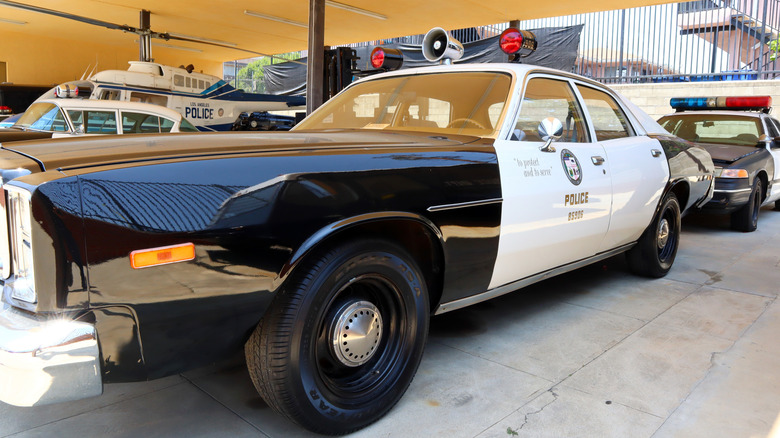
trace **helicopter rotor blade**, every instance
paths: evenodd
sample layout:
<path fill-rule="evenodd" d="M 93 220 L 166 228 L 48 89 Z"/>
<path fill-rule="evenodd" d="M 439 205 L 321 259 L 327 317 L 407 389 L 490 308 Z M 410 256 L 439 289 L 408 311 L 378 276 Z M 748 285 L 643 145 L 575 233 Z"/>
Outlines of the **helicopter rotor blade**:
<path fill-rule="evenodd" d="M 300 61 L 288 59 L 273 55 L 241 48 L 230 45 L 223 44 L 191 38 L 171 35 L 167 33 L 152 33 L 153 37 L 165 40 L 175 40 L 194 43 L 203 44 L 224 48 L 240 51 L 258 56 L 270 57 L 276 59 L 286 62 L 291 62 L 303 65 L 307 64 Z"/>
<path fill-rule="evenodd" d="M 136 28 L 126 25 L 122 25 L 72 14 L 45 8 L 7 0 L 0 0 L 0 6 L 5 6 L 24 10 L 46 14 L 94 25 L 116 30 L 121 30 L 125 32 L 138 33 Z"/>
<path fill-rule="evenodd" d="M 167 40 L 175 40 L 200 44 L 203 44 L 245 52 L 257 56 L 265 56 L 274 58 L 282 61 L 295 63 L 305 65 L 305 63 L 259 52 L 228 45 L 197 39 L 171 35 L 166 33 L 160 33 L 154 32 L 149 29 L 141 29 L 126 25 L 122 25 L 50 9 L 8 0 L 0 0 L 0 6 L 5 6 L 35 12 L 46 14 L 111 29 L 143 35 L 149 35 L 152 37 Z"/>

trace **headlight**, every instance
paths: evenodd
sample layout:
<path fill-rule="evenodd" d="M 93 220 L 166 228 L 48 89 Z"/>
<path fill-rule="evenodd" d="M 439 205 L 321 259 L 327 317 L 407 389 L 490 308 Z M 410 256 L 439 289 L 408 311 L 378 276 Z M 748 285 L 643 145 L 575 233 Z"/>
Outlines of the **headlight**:
<path fill-rule="evenodd" d="M 725 168 L 720 171 L 720 174 L 715 175 L 721 178 L 748 178 L 748 174 L 747 170 L 743 169 L 731 168 Z"/>
<path fill-rule="evenodd" d="M 11 286 L 11 297 L 34 304 L 37 300 L 34 281 L 31 218 L 31 195 L 29 191 L 15 186 L 6 185 L 5 188 L 7 192 L 8 231 L 10 236 L 11 262 L 13 274 L 12 281 L 6 282 L 6 287 Z"/>

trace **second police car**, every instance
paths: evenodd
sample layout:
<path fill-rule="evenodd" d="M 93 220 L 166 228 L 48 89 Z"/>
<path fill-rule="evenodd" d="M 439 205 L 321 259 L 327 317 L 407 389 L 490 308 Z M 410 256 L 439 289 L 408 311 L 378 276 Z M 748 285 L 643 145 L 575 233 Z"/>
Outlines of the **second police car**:
<path fill-rule="evenodd" d="M 669 102 L 677 112 L 662 117 L 659 122 L 664 128 L 675 135 L 698 144 L 709 152 L 715 164 L 715 193 L 712 201 L 704 206 L 705 211 L 730 214 L 731 227 L 736 230 L 750 232 L 757 229 L 760 206 L 774 203 L 776 210 L 780 210 L 780 122 L 769 114 L 772 103 L 771 96 L 744 96 L 746 97 L 674 98 Z"/>
<path fill-rule="evenodd" d="M 0 129 L 0 143 L 4 144 L 14 141 L 49 138 L 64 138 L 83 135 L 93 135 L 183 132 L 199 132 L 197 128 L 190 123 L 179 112 L 156 105 L 136 102 L 105 101 L 70 97 L 67 91 L 58 89 L 57 98 L 36 100 L 10 127 Z"/>
<path fill-rule="evenodd" d="M 679 245 L 681 213 L 706 203 L 712 195 L 712 161 L 705 151 L 664 131 L 653 119 L 602 84 L 561 71 L 519 64 L 479 64 L 420 68 L 379 74 L 350 85 L 286 134 L 238 133 L 91 137 L 57 142 L 18 142 L 0 150 L 7 235 L 0 234 L 4 309 L 0 313 L 0 401 L 24 407 L 100 395 L 104 383 L 149 379 L 176 373 L 244 350 L 253 383 L 270 407 L 311 431 L 338 435 L 362 428 L 382 417 L 405 394 L 422 358 L 431 315 L 455 310 L 624 252 L 632 271 L 655 278 L 670 271 Z M 434 60 L 448 54 L 455 43 L 446 36 L 429 41 Z M 510 29 L 502 38 L 505 47 L 523 48 L 521 33 Z"/>

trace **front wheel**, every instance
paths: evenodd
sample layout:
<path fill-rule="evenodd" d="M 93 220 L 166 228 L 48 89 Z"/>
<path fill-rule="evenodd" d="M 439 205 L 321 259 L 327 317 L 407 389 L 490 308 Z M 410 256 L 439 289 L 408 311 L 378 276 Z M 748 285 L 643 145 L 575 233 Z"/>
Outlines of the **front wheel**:
<path fill-rule="evenodd" d="M 410 384 L 420 362 L 428 330 L 429 306 L 425 281 L 415 262 L 403 249 L 385 241 L 363 240 L 349 243 L 314 257 L 278 295 L 246 344 L 245 351 L 249 373 L 257 390 L 274 410 L 314 432 L 329 434 L 344 434 L 361 428 L 381 418 L 402 396 Z"/>
<path fill-rule="evenodd" d="M 657 278 L 665 276 L 671 268 L 674 261 L 679 244 L 681 226 L 680 205 L 674 193 L 669 193 L 665 198 L 661 207 L 653 222 L 644 232 L 635 246 L 627 252 L 627 259 L 629 267 L 636 274 Z"/>
<path fill-rule="evenodd" d="M 756 231 L 759 212 L 763 197 L 762 196 L 763 192 L 760 180 L 756 179 L 753 185 L 748 204 L 731 214 L 731 228 L 737 231 L 751 232 Z"/>

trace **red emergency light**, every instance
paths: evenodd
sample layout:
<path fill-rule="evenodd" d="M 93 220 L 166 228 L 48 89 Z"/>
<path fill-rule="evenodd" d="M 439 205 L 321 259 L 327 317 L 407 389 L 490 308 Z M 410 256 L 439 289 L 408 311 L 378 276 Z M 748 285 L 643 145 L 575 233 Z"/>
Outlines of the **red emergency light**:
<path fill-rule="evenodd" d="M 529 31 L 512 28 L 508 28 L 499 36 L 499 46 L 503 52 L 509 55 L 518 55 L 518 57 L 524 57 L 528 56 L 535 51 L 537 47 L 537 43 L 535 35 Z M 519 53 L 523 48 L 530 51 L 524 55 L 519 55 Z"/>
<path fill-rule="evenodd" d="M 375 69 L 384 70 L 386 71 L 399 69 L 402 65 L 403 61 L 403 57 L 402 52 L 398 49 L 380 47 L 376 47 L 371 51 L 370 60 L 371 66 Z"/>

